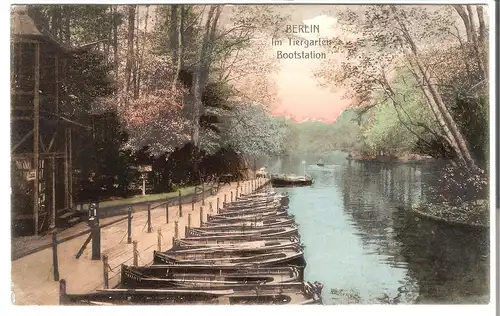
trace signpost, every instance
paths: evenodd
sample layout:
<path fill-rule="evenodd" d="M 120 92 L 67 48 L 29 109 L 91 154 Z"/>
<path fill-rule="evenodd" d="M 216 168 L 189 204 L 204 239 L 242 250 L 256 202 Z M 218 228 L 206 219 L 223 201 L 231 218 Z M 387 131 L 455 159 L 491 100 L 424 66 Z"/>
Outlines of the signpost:
<path fill-rule="evenodd" d="M 142 194 L 143 196 L 146 195 L 146 189 L 147 173 L 152 171 L 152 166 L 150 165 L 140 165 L 139 167 L 138 165 L 138 170 L 141 174 L 142 184 Z"/>

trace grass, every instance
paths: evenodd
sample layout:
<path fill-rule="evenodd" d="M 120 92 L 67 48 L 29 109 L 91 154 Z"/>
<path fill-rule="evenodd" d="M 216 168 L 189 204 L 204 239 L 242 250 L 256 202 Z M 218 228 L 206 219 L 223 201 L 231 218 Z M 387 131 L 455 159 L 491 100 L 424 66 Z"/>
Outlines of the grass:
<path fill-rule="evenodd" d="M 99 207 L 105 208 L 109 207 L 118 206 L 122 206 L 132 204 L 147 202 L 163 200 L 169 198 L 177 197 L 180 191 L 182 196 L 191 194 L 195 192 L 195 186 L 187 186 L 189 187 L 184 187 L 172 192 L 155 194 L 149 194 L 144 196 L 142 195 L 138 195 L 133 197 L 113 200 L 99 202 Z M 88 204 L 83 204 L 83 208 L 84 210 L 88 209 Z M 205 189 L 209 188 L 209 186 L 206 186 Z"/>

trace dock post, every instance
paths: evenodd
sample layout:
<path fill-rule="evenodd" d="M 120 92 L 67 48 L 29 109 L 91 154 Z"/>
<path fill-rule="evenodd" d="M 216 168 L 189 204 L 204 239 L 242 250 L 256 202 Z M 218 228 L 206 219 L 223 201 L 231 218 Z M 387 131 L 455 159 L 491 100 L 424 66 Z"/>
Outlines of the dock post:
<path fill-rule="evenodd" d="M 190 228 L 191 228 L 191 214 L 188 214 L 188 222 L 187 227 Z"/>
<path fill-rule="evenodd" d="M 227 201 L 227 196 L 228 195 L 224 194 L 224 203 L 228 202 Z"/>
<path fill-rule="evenodd" d="M 174 234 L 174 238 L 177 239 L 178 239 L 178 232 L 179 234 L 178 227 L 178 221 L 175 221 Z"/>
<path fill-rule="evenodd" d="M 161 246 L 162 236 L 161 229 L 158 229 L 158 235 L 157 239 L 158 243 L 158 252 L 161 252 L 162 250 L 162 244 Z"/>
<path fill-rule="evenodd" d="M 219 197 L 217 197 L 216 204 L 216 212 L 218 215 L 219 211 Z"/>
<path fill-rule="evenodd" d="M 203 207 L 200 207 L 200 228 L 203 222 Z"/>
<path fill-rule="evenodd" d="M 65 282 L 65 279 L 61 279 L 59 282 L 59 305 L 66 305 L 67 301 L 66 280 Z"/>
<path fill-rule="evenodd" d="M 168 200 L 166 200 L 165 209 L 166 222 L 168 225 L 169 221 L 169 216 L 168 212 L 169 214 L 168 210 L 170 209 L 168 209 L 169 205 L 168 204 Z"/>
<path fill-rule="evenodd" d="M 181 191 L 179 190 L 178 198 L 179 200 L 178 199 L 179 205 L 179 217 L 182 217 L 182 200 Z"/>
<path fill-rule="evenodd" d="M 100 251 L 101 246 L 100 239 L 100 225 L 96 222 L 91 229 L 91 233 L 92 237 L 91 236 L 92 242 L 92 260 L 101 260 L 101 255 Z"/>
<path fill-rule="evenodd" d="M 235 200 L 239 199 L 238 198 L 238 186 L 236 189 Z"/>
<path fill-rule="evenodd" d="M 204 201 L 205 193 L 204 186 L 204 182 L 202 182 L 202 204 L 204 207 L 205 203 L 205 199 Z"/>
<path fill-rule="evenodd" d="M 230 200 L 232 203 L 233 199 L 233 191 L 231 191 L 231 200 Z"/>
<path fill-rule="evenodd" d="M 54 281 L 59 281 L 59 275 L 58 262 L 57 243 L 57 234 L 55 230 L 52 234 L 52 239 L 53 259 L 53 267 Z"/>
<path fill-rule="evenodd" d="M 138 249 L 138 243 L 135 239 L 133 242 L 133 266 L 136 267 L 138 266 Z"/>
<path fill-rule="evenodd" d="M 147 221 L 148 229 L 148 233 L 152 233 L 152 229 L 151 216 L 151 204 L 148 204 L 147 209 Z"/>
<path fill-rule="evenodd" d="M 130 244 L 132 243 L 132 238 L 131 234 L 132 234 L 131 228 L 132 218 L 132 207 L 129 207 L 128 210 L 128 223 L 127 227 L 128 231 L 127 243 Z"/>
<path fill-rule="evenodd" d="M 108 259 L 107 255 L 103 255 L 102 259 L 103 263 L 103 271 L 104 285 L 104 289 L 109 289 L 109 284 L 108 267 Z"/>
<path fill-rule="evenodd" d="M 213 211 L 212 202 L 209 202 L 209 212 L 212 213 Z"/>
<path fill-rule="evenodd" d="M 197 195 L 193 195 L 192 200 L 192 207 L 191 211 L 194 212 L 194 210 L 195 206 L 194 208 L 196 196 Z"/>

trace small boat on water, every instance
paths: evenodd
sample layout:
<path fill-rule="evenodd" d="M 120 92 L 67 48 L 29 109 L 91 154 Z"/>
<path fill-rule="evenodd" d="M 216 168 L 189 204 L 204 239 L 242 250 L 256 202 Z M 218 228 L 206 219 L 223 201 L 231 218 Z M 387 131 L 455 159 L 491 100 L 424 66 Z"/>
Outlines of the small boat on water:
<path fill-rule="evenodd" d="M 223 265 L 245 266 L 254 267 L 276 266 L 287 265 L 293 265 L 299 267 L 301 271 L 301 275 L 306 264 L 303 255 L 302 247 L 296 246 L 272 250 L 245 250 L 239 249 L 235 250 L 203 248 L 183 250 L 169 250 L 165 252 L 154 252 L 154 264 L 175 264 L 188 265 L 192 264 Z"/>
<path fill-rule="evenodd" d="M 293 217 L 281 217 L 268 219 L 266 220 L 256 217 L 253 219 L 230 219 L 227 221 L 223 221 L 215 222 L 209 221 L 202 223 L 201 227 L 213 227 L 224 226 L 237 227 L 244 226 L 248 227 L 252 225 L 252 226 L 257 227 L 264 227 L 280 225 L 287 225 L 295 222 Z"/>
<path fill-rule="evenodd" d="M 155 265 L 143 267 L 137 267 L 121 265 L 121 284 L 128 287 L 139 288 L 154 288 L 189 287 L 219 289 L 233 289 L 263 284 L 286 283 L 300 281 L 300 272 L 298 268 L 290 266 L 286 267 L 275 267 L 259 268 L 252 267 L 240 268 L 232 266 L 217 266 L 217 267 L 202 265 Z"/>
<path fill-rule="evenodd" d="M 272 210 L 268 210 L 268 211 L 257 213 L 258 214 L 252 213 L 241 214 L 237 212 L 226 213 L 224 214 L 211 215 L 209 220 L 213 222 L 217 222 L 218 220 L 237 219 L 248 219 L 253 220 L 256 218 L 268 219 L 269 218 L 284 217 L 288 216 L 288 212 L 286 211 Z"/>
<path fill-rule="evenodd" d="M 250 223 L 254 223 L 255 221 L 259 221 L 271 223 L 277 221 L 282 220 L 286 221 L 287 220 L 294 220 L 294 215 L 292 214 L 289 215 L 287 212 L 284 211 L 280 212 L 276 212 L 266 215 L 260 214 L 256 216 L 252 215 L 247 215 L 238 217 L 232 216 L 234 217 L 228 217 L 221 215 L 215 215 L 207 214 L 207 221 L 202 226 L 206 226 L 227 224 Z"/>
<path fill-rule="evenodd" d="M 298 236 L 298 226 L 295 224 L 288 226 L 284 226 L 257 228 L 247 227 L 249 228 L 235 229 L 230 230 L 226 229 L 213 229 L 213 230 L 201 228 L 191 228 L 185 227 L 185 237 L 210 236 L 216 236 L 243 235 L 259 235 L 263 237 L 283 237 Z"/>
<path fill-rule="evenodd" d="M 313 180 L 312 178 L 307 176 L 285 175 L 280 175 L 278 176 L 272 176 L 271 179 L 271 183 L 273 187 L 283 187 L 304 186 L 309 186 L 313 184 Z"/>
<path fill-rule="evenodd" d="M 60 305 L 94 305 L 98 306 L 117 305 L 197 305 L 218 305 L 222 304 L 229 305 L 261 305 L 265 304 L 276 305 L 294 304 L 299 305 L 322 304 L 321 295 L 323 285 L 319 283 L 300 282 L 260 284 L 240 287 L 233 289 L 213 289 L 205 287 L 145 288 L 133 289 L 125 288 L 105 289 L 85 294 L 67 294 L 65 281 L 61 279 L 59 297 Z"/>
<path fill-rule="evenodd" d="M 320 159 L 317 163 L 317 166 L 319 166 L 323 167 L 324 166 L 324 162 Z"/>
<path fill-rule="evenodd" d="M 256 250 L 260 249 L 267 250 L 271 250 L 278 249 L 286 247 L 294 246 L 298 246 L 302 247 L 298 238 L 294 237 L 294 238 L 278 238 L 271 240 L 267 240 L 263 239 L 251 241 L 243 240 L 237 240 L 233 243 L 219 243 L 219 240 L 195 239 L 188 240 L 182 239 L 174 239 L 173 249 L 186 249 L 203 248 L 226 249 L 234 250 L 239 249 L 243 249 Z"/>

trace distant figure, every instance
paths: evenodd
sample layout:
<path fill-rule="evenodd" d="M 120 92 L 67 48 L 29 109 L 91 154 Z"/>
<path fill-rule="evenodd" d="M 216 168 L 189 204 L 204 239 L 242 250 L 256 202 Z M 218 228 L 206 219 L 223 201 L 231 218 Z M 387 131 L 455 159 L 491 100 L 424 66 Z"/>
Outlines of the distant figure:
<path fill-rule="evenodd" d="M 266 178 L 268 175 L 268 171 L 267 173 L 266 167 L 263 167 L 259 169 L 256 173 L 256 177 L 259 178 Z"/>

